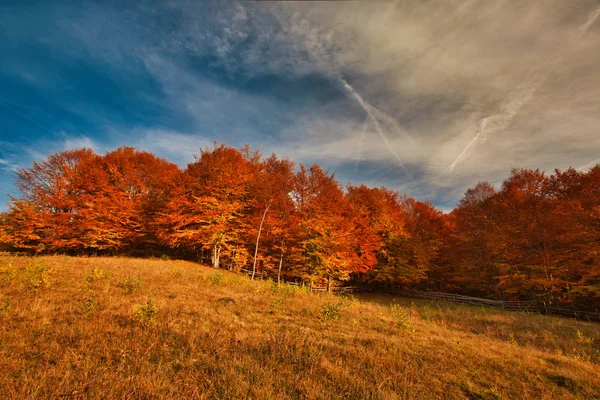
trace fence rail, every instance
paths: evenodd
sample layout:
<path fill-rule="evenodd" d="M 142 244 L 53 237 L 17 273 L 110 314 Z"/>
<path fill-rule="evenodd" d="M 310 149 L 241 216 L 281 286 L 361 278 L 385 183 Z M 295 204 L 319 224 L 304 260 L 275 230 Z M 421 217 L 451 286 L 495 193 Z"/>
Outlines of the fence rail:
<path fill-rule="evenodd" d="M 534 313 L 542 310 L 549 314 L 592 321 L 600 321 L 600 312 L 575 310 L 570 308 L 550 306 L 544 307 L 536 301 L 531 301 L 509 300 L 508 301 L 487 299 L 450 293 L 432 292 L 423 292 L 411 290 L 394 291 L 395 294 L 408 297 L 447 301 L 456 303 L 463 304 L 501 308 L 508 311 L 512 311 L 529 312 Z M 332 287 L 331 291 L 335 293 L 357 293 L 365 290 L 364 288 L 355 286 L 349 286 L 345 287 Z M 311 291 L 318 292 L 327 292 L 327 287 L 313 287 Z"/>
<path fill-rule="evenodd" d="M 543 310 L 548 314 L 557 315 L 566 317 L 582 319 L 590 321 L 600 321 L 600 312 L 578 310 L 562 307 L 551 306 L 543 307 L 535 301 L 507 301 L 486 299 L 468 296 L 454 294 L 434 292 L 402 291 L 396 293 L 404 296 L 411 297 L 442 300 L 458 303 L 476 305 L 498 307 L 510 311 L 533 312 L 539 312 Z"/>
<path fill-rule="evenodd" d="M 513 311 L 536 312 L 538 311 L 536 301 L 507 301 L 487 299 L 469 296 L 455 294 L 435 292 L 401 291 L 399 294 L 411 297 L 441 300 L 457 303 L 464 304 L 495 307 Z"/>
<path fill-rule="evenodd" d="M 457 294 L 437 292 L 423 292 L 411 290 L 403 290 L 401 291 L 394 291 L 393 294 L 409 297 L 446 301 L 463 304 L 501 308 L 508 311 L 530 312 L 534 313 L 543 310 L 547 313 L 550 314 L 593 321 L 600 321 L 600 312 L 574 310 L 568 308 L 551 306 L 543 307 L 535 301 L 523 301 L 515 300 L 508 301 L 487 299 Z M 359 293 L 368 290 L 363 287 L 355 286 L 331 286 L 331 292 L 341 294 Z M 311 292 L 323 293 L 328 291 L 327 287 L 312 286 Z M 286 282 L 290 285 L 300 286 L 302 284 L 293 282 Z M 246 270 L 241 270 L 249 275 L 253 271 Z"/>
<path fill-rule="evenodd" d="M 597 321 L 600 321 L 600 312 L 596 312 L 575 310 L 567 308 L 550 306 L 548 309 L 548 313 L 568 317 Z"/>

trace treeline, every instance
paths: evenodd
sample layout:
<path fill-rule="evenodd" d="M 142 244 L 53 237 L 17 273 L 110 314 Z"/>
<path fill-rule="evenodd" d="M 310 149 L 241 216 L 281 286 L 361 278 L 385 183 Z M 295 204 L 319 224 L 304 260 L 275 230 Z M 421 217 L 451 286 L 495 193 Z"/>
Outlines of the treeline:
<path fill-rule="evenodd" d="M 383 187 L 343 186 L 317 165 L 296 167 L 292 161 L 273 156 L 267 158 L 247 147 L 239 149 L 217 144 L 212 148 L 202 149 L 199 156 L 184 169 L 152 154 L 125 146 L 101 156 L 88 149 L 59 152 L 16 173 L 20 198 L 11 197 L 8 211 L 0 216 L 0 241 L 7 250 L 37 253 L 162 255 L 196 260 L 233 271 L 250 270 L 277 279 L 301 281 L 314 285 L 330 285 L 350 280 L 369 286 L 447 291 L 493 298 L 535 300 L 572 305 L 593 310 L 600 308 L 600 164 L 585 173 L 571 169 L 548 176 L 539 171 L 515 169 L 499 190 L 484 182 L 467 191 L 456 210 L 446 215 L 427 202 L 420 202 Z"/>

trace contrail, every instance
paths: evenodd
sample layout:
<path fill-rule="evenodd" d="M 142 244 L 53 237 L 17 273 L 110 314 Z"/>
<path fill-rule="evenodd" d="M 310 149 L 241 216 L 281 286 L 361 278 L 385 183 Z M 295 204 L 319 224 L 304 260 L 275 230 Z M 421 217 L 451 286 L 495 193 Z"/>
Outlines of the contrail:
<path fill-rule="evenodd" d="M 374 114 L 377 113 L 384 115 L 389 120 L 393 121 L 393 124 L 397 127 L 398 123 L 394 118 L 382 112 L 364 100 L 345 79 L 341 76 L 341 69 L 335 66 L 336 62 L 332 62 L 331 57 L 320 40 L 318 35 L 304 29 L 305 40 L 310 36 L 310 40 L 304 41 L 305 48 L 309 55 L 318 62 L 328 62 L 328 64 L 333 64 L 333 73 L 337 78 L 345 89 L 355 98 L 366 113 L 385 144 L 388 150 L 394 157 L 406 174 L 407 172 L 406 168 L 399 154 L 394 151 L 389 141 L 384 132 L 378 119 Z M 414 140 L 405 132 L 401 131 L 402 135 L 410 140 L 412 146 L 416 147 Z M 391 2 L 390 9 L 394 6 Z M 309 47 L 308 43 L 312 44 Z"/>
<path fill-rule="evenodd" d="M 536 68 L 538 71 L 546 69 L 544 72 L 534 72 L 522 83 L 513 96 L 510 96 L 511 100 L 503 107 L 500 113 L 481 119 L 478 131 L 473 138 L 449 167 L 447 172 L 450 174 L 454 171 L 455 167 L 467 158 L 474 148 L 479 144 L 485 142 L 489 133 L 503 130 L 508 127 L 516 115 L 524 105 L 528 103 L 549 74 L 549 71 L 545 67 L 550 63 L 546 61 Z M 579 27 L 576 33 L 573 34 L 570 39 L 574 41 L 579 41 L 600 15 L 600 6 L 589 15 L 586 22 Z M 440 175 L 436 180 L 442 176 Z"/>
<path fill-rule="evenodd" d="M 508 127 L 521 108 L 530 101 L 536 91 L 547 77 L 548 73 L 533 73 L 531 77 L 524 81 L 517 90 L 510 101 L 503 107 L 500 113 L 481 119 L 478 131 L 473 138 L 449 167 L 449 173 L 453 172 L 456 166 L 467 158 L 473 148 L 480 144 L 484 143 L 490 133 L 503 130 Z"/>
<path fill-rule="evenodd" d="M 371 106 L 367 103 L 362 98 L 347 81 L 340 77 L 339 79 L 345 89 L 354 97 L 364 110 L 366 112 L 386 146 L 388 150 L 396 159 L 399 164 L 403 169 L 406 172 L 405 166 L 400 156 L 395 152 L 386 136 L 385 135 L 377 118 L 373 114 L 371 110 Z"/>
<path fill-rule="evenodd" d="M 585 172 L 596 165 L 600 163 L 600 158 L 593 160 L 577 168 L 576 169 L 576 170 L 581 172 Z"/>
<path fill-rule="evenodd" d="M 34 124 L 55 135 L 60 135 L 55 131 L 52 130 L 47 126 L 25 114 L 9 106 L 1 100 L 0 101 L 0 106 L 4 107 L 10 111 L 26 119 Z"/>
<path fill-rule="evenodd" d="M 397 120 L 393 117 L 369 104 L 370 109 L 375 117 L 388 123 L 396 132 L 401 137 L 405 140 L 409 142 L 412 147 L 415 152 L 418 146 L 410 134 L 408 134 L 405 130 L 401 128 Z"/>
<path fill-rule="evenodd" d="M 600 15 L 600 5 L 595 11 L 591 13 L 586 22 L 578 29 L 578 33 L 575 35 L 574 40 L 579 40 L 587 31 L 590 27 Z"/>
<path fill-rule="evenodd" d="M 362 147 L 364 140 L 368 124 L 368 120 L 365 120 L 362 127 L 361 134 L 357 149 L 358 154 L 357 155 L 355 162 L 355 172 L 358 168 L 358 165 L 362 157 Z"/>
<path fill-rule="evenodd" d="M 480 126 L 476 134 L 473 138 L 449 167 L 449 173 L 452 173 L 456 165 L 463 161 L 467 156 L 471 149 L 477 144 L 481 137 L 484 133 L 488 118 L 483 118 L 480 122 Z"/>

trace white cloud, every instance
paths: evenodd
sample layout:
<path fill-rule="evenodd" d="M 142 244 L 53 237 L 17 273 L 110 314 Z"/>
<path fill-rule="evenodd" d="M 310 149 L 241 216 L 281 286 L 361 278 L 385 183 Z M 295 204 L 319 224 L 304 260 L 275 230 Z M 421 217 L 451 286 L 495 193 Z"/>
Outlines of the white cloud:
<path fill-rule="evenodd" d="M 438 2 L 356 3 L 328 5 L 283 4 L 277 11 L 281 21 L 289 25 L 291 48 L 295 50 L 300 42 L 311 56 L 315 67 L 335 76 L 338 70 L 358 78 L 352 87 L 364 101 L 394 117 L 409 136 L 390 140 L 392 129 L 383 129 L 385 136 L 380 140 L 396 154 L 410 147 L 409 158 L 427 172 L 420 185 L 426 185 L 441 175 L 433 185 L 444 187 L 465 187 L 484 179 L 495 181 L 507 175 L 512 166 L 548 169 L 580 165 L 582 157 L 600 150 L 600 69 L 600 31 L 596 20 L 600 14 L 597 2 L 582 0 L 566 4 L 560 1 Z M 343 129 L 344 123 L 339 123 L 343 137 L 333 136 L 314 148 L 314 154 L 343 158 L 332 149 L 350 148 L 353 141 L 360 141 L 360 128 Z M 375 146 L 367 141 L 366 154 Z M 389 159 L 384 150 L 380 152 L 380 159 Z"/>
<path fill-rule="evenodd" d="M 150 129 L 136 142 L 136 146 L 142 149 L 156 154 L 178 163 L 182 168 L 188 163 L 193 161 L 195 155 L 199 155 L 201 148 L 211 147 L 213 142 L 197 135 L 165 130 Z"/>
<path fill-rule="evenodd" d="M 76 21 L 66 21 L 63 27 L 88 47 L 93 56 L 123 68 L 144 67 L 159 82 L 165 94 L 164 105 L 190 116 L 192 121 L 185 133 L 168 126 L 151 129 L 138 127 L 128 139 L 141 148 L 185 162 L 202 146 L 224 138 L 235 145 L 247 142 L 265 152 L 275 151 L 299 161 L 344 165 L 351 163 L 402 163 L 418 178 L 397 185 L 457 197 L 468 186 L 480 180 L 500 181 L 515 166 L 547 169 L 586 166 L 600 154 L 600 10 L 596 0 L 479 1 L 475 0 L 411 0 L 398 2 L 234 3 L 229 7 L 211 6 L 195 2 L 171 1 L 165 7 L 141 7 L 124 15 L 109 8 L 94 6 L 93 13 L 78 14 Z M 346 99 L 334 99 L 327 105 L 309 102 L 301 111 L 261 93 L 249 93 L 199 75 L 185 58 L 211 55 L 211 63 L 235 77 L 279 76 L 293 79 L 313 75 L 325 77 L 347 94 Z M 155 29 L 153 22 L 165 15 L 176 16 L 171 30 Z M 68 139 L 74 144 L 95 145 L 82 137 Z M 344 109 L 356 109 L 356 116 L 343 113 Z M 309 88 L 298 96 L 311 96 Z"/>
<path fill-rule="evenodd" d="M 12 172 L 16 172 L 19 168 L 20 167 L 16 164 L 8 160 L 0 158 L 0 170 L 6 170 Z"/>
<path fill-rule="evenodd" d="M 87 136 L 82 135 L 78 136 L 69 136 L 64 139 L 62 146 L 62 150 L 76 149 L 83 148 L 88 148 L 93 150 L 98 153 L 99 149 L 99 146 L 94 140 Z"/>
<path fill-rule="evenodd" d="M 579 171 L 586 172 L 591 168 L 598 164 L 600 164 L 600 158 L 598 158 L 596 159 L 591 161 L 576 168 Z"/>

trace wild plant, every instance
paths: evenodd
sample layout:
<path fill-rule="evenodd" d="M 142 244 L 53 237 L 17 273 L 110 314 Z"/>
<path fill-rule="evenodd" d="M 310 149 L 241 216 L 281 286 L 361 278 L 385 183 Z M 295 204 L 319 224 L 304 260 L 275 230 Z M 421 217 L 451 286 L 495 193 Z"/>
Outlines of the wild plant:
<path fill-rule="evenodd" d="M 134 320 L 144 326 L 149 326 L 155 323 L 155 317 L 158 311 L 158 308 L 152 300 L 151 298 L 148 298 L 146 302 L 141 303 L 135 306 L 133 316 Z"/>
<path fill-rule="evenodd" d="M 51 283 L 51 276 L 55 271 L 44 264 L 34 261 L 28 264 L 25 268 L 24 273 L 24 282 L 26 286 L 30 288 L 35 290 L 39 289 L 43 287 L 49 287 Z"/>
<path fill-rule="evenodd" d="M 120 288 L 125 290 L 126 292 L 131 294 L 132 293 L 142 285 L 142 279 L 140 275 L 135 276 L 127 275 L 126 277 L 116 283 L 116 286 Z"/>
<path fill-rule="evenodd" d="M 340 311 L 340 307 L 342 306 L 341 302 L 335 303 L 327 302 L 321 309 L 320 314 L 320 318 L 321 322 L 331 321 L 336 320 L 341 317 Z"/>

